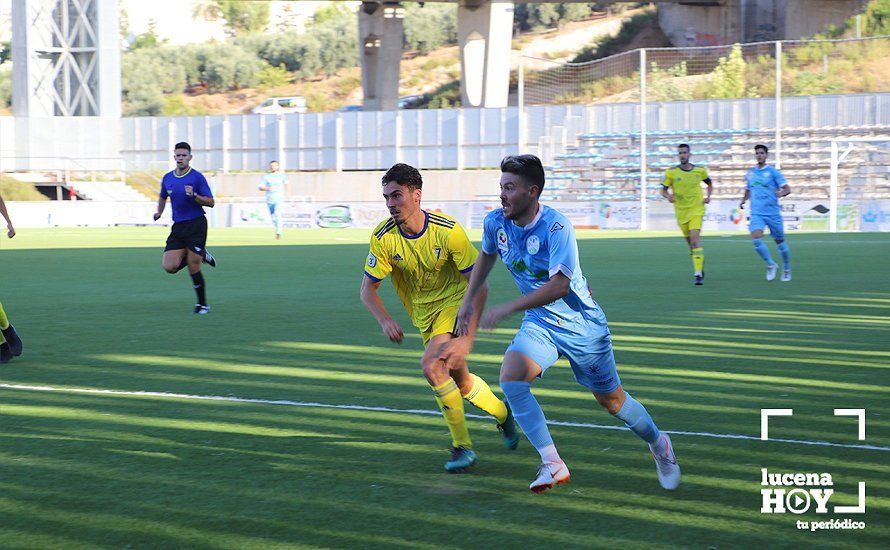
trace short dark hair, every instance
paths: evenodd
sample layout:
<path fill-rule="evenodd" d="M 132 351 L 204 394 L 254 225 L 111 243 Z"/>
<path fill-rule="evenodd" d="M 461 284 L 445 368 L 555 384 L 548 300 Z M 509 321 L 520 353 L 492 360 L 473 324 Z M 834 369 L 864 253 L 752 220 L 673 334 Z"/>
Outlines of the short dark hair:
<path fill-rule="evenodd" d="M 677 146 L 678 149 L 685 148 L 689 151 L 691 151 L 691 147 L 687 144 L 686 143 L 682 143 Z"/>
<path fill-rule="evenodd" d="M 769 150 L 768 147 L 762 144 L 757 144 L 754 148 L 755 152 L 758 150 L 762 149 L 764 152 L 768 153 Z"/>
<path fill-rule="evenodd" d="M 382 178 L 382 186 L 394 181 L 401 186 L 417 189 L 422 189 L 422 178 L 418 170 L 412 166 L 402 163 L 397 163 L 388 170 Z"/>
<path fill-rule="evenodd" d="M 541 161 L 537 156 L 529 154 L 511 155 L 504 157 L 500 164 L 500 169 L 502 173 L 508 173 L 521 176 L 525 181 L 526 185 L 537 185 L 542 191 L 545 183 L 545 173 Z"/>
<path fill-rule="evenodd" d="M 174 147 L 174 151 L 178 149 L 185 149 L 189 151 L 191 154 L 191 147 L 189 143 L 182 141 L 184 142 L 178 142 Z"/>

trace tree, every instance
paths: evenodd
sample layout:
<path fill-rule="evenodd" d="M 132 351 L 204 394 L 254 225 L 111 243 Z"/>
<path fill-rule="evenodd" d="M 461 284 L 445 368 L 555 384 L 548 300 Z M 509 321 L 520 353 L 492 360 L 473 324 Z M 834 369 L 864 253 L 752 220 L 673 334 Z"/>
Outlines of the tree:
<path fill-rule="evenodd" d="M 405 34 L 404 38 L 406 49 L 413 50 L 425 54 L 438 47 L 447 44 L 453 44 L 457 42 L 457 20 L 456 11 L 452 5 L 441 5 L 427 4 L 422 8 L 415 5 L 409 5 L 406 9 L 404 26 Z"/>
<path fill-rule="evenodd" d="M 333 20 L 337 20 L 341 19 L 345 16 L 354 17 L 355 14 L 350 11 L 348 7 L 341 3 L 335 2 L 329 2 L 328 5 L 321 7 L 315 11 L 312 17 L 313 24 L 322 24 Z"/>
<path fill-rule="evenodd" d="M 212 22 L 221 19 L 225 20 L 227 33 L 232 36 L 245 33 L 261 31 L 265 29 L 269 22 L 269 4 L 265 2 L 254 2 L 239 0 L 196 0 L 193 10 L 193 18 L 202 18 Z"/>
<path fill-rule="evenodd" d="M 150 48 L 156 48 L 165 42 L 158 38 L 156 30 L 157 27 L 155 19 L 149 19 L 148 24 L 148 29 L 146 32 L 136 36 L 130 46 L 131 50 Z"/>
<path fill-rule="evenodd" d="M 710 88 L 707 95 L 709 99 L 726 99 L 741 98 L 746 96 L 746 81 L 745 77 L 746 65 L 740 44 L 733 44 L 729 57 L 721 57 L 709 80 Z"/>
<path fill-rule="evenodd" d="M 0 108 L 5 108 L 11 106 L 12 102 L 12 77 L 11 66 L 8 64 L 0 64 Z"/>

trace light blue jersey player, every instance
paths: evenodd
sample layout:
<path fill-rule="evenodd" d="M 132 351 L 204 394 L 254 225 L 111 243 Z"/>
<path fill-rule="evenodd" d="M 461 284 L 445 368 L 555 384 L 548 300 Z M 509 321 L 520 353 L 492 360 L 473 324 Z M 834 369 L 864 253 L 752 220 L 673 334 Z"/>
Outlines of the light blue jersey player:
<path fill-rule="evenodd" d="M 766 164 L 769 149 L 764 145 L 755 145 L 755 152 L 757 166 L 749 170 L 746 175 L 746 189 L 739 205 L 742 209 L 749 196 L 751 200 L 749 229 L 755 251 L 767 264 L 766 281 L 774 280 L 779 267 L 773 260 L 767 246 L 762 240 L 764 228 L 768 227 L 771 235 L 775 241 L 783 263 L 781 281 L 786 282 L 791 280 L 790 250 L 785 239 L 782 215 L 778 199 L 791 193 L 790 188 L 781 172 L 774 167 Z"/>
<path fill-rule="evenodd" d="M 537 494 L 569 480 L 569 470 L 556 450 L 542 410 L 530 390 L 530 383 L 544 374 L 560 356 L 567 357 L 578 383 L 590 389 L 599 403 L 648 443 L 655 457 L 660 484 L 667 489 L 675 489 L 680 483 L 680 471 L 667 434 L 659 432 L 646 408 L 623 390 L 616 368 L 608 325 L 604 313 L 592 296 L 580 266 L 577 242 L 571 222 L 555 209 L 538 203 L 545 177 L 540 160 L 532 155 L 507 156 L 501 163 L 500 196 L 503 208 L 493 211 L 485 218 L 482 250 L 471 276 L 469 286 L 458 314 L 458 320 L 464 328 L 473 314 L 473 301 L 498 258 L 504 261 L 522 295 L 511 302 L 494 307 L 482 315 L 480 326 L 490 329 L 511 313 L 525 311 L 520 329 L 505 353 L 500 374 L 500 384 L 506 395 L 516 420 L 541 456 L 542 464 L 529 488 Z M 439 357 L 447 362 L 456 361 L 456 353 L 447 347 Z"/>
<path fill-rule="evenodd" d="M 276 239 L 280 239 L 282 231 L 281 208 L 285 200 L 287 189 L 287 183 L 286 176 L 279 171 L 279 163 L 276 161 L 271 161 L 269 167 L 269 172 L 265 174 L 259 186 L 260 191 L 265 191 L 267 205 L 274 225 L 276 230 Z"/>

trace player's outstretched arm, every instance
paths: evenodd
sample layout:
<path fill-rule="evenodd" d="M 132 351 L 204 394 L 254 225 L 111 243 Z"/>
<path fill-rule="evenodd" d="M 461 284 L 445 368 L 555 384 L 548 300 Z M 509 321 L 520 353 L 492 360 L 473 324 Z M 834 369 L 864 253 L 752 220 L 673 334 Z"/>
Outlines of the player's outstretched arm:
<path fill-rule="evenodd" d="M 156 222 L 160 218 L 164 211 L 166 206 L 166 200 L 167 202 L 166 196 L 161 195 L 163 196 L 159 197 L 156 213 L 153 216 L 153 218 Z"/>
<path fill-rule="evenodd" d="M 746 189 L 742 198 L 740 201 L 739 206 L 740 209 L 743 209 L 744 207 L 745 202 L 749 199 L 750 195 L 750 190 Z"/>
<path fill-rule="evenodd" d="M 673 203 L 674 199 L 673 195 L 669 192 L 669 188 L 665 186 L 663 186 L 661 190 L 661 194 L 668 202 Z"/>
<path fill-rule="evenodd" d="M 0 196 L 0 213 L 6 222 L 7 226 L 7 232 L 8 238 L 13 238 L 16 233 L 13 224 L 9 215 L 4 201 L 3 200 L 2 196 Z"/>
<path fill-rule="evenodd" d="M 483 315 L 479 325 L 484 329 L 494 329 L 500 320 L 511 314 L 549 304 L 568 295 L 570 288 L 570 279 L 561 272 L 557 272 L 543 285 L 532 292 L 505 304 L 499 305 L 491 309 Z"/>
<path fill-rule="evenodd" d="M 706 195 L 703 200 L 704 204 L 709 204 L 713 190 L 713 181 L 709 178 L 707 178 L 703 181 L 706 185 Z"/>
<path fill-rule="evenodd" d="M 469 284 L 458 313 L 458 324 L 462 334 L 468 334 L 471 330 L 471 323 L 478 320 L 487 295 L 487 286 L 485 282 L 497 259 L 497 255 L 492 254 L 490 255 L 483 251 L 479 255 L 473 268 L 470 273 Z M 477 295 L 481 292 L 484 287 L 486 290 L 486 297 L 483 297 L 477 309 Z"/>
<path fill-rule="evenodd" d="M 215 199 L 209 196 L 195 195 L 194 198 L 195 202 L 196 202 L 202 206 L 209 207 L 211 208 L 215 206 Z"/>
<path fill-rule="evenodd" d="M 360 298 L 363 304 L 366 308 L 378 321 L 385 335 L 392 341 L 398 343 L 402 343 L 404 335 L 402 329 L 399 325 L 388 313 L 378 292 L 381 281 L 374 281 L 364 275 L 360 291 Z"/>
<path fill-rule="evenodd" d="M 784 197 L 790 194 L 791 192 L 790 186 L 788 184 L 784 184 L 780 189 L 776 190 L 776 193 L 779 198 Z"/>
<path fill-rule="evenodd" d="M 449 341 L 442 347 L 439 353 L 439 359 L 445 361 L 446 368 L 451 369 L 461 369 L 465 363 L 461 360 L 466 358 L 472 350 L 473 343 L 481 314 L 484 308 L 488 293 L 488 287 L 487 283 L 483 282 L 482 287 L 475 295 L 472 302 L 472 312 L 467 329 L 464 329 L 460 323 L 457 325 L 461 328 L 460 336 Z M 469 279 L 471 276 L 469 273 L 464 275 Z"/>

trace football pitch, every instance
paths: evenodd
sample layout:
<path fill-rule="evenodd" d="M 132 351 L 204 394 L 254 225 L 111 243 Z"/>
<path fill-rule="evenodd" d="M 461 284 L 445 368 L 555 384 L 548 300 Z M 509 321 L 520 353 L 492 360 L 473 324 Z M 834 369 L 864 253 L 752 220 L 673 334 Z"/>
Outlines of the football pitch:
<path fill-rule="evenodd" d="M 706 285 L 694 288 L 687 248 L 678 234 L 579 233 L 582 268 L 611 325 L 621 381 L 672 437 L 684 478 L 675 492 L 661 490 L 647 446 L 599 408 L 562 360 L 532 387 L 550 421 L 555 441 L 572 472 L 572 482 L 540 496 L 527 490 L 540 459 L 525 438 L 514 453 L 504 449 L 493 420 L 473 416 L 469 426 L 480 461 L 471 474 L 447 475 L 443 469 L 451 439 L 419 368 L 421 342 L 387 281 L 382 287 L 384 302 L 406 331 L 403 345 L 390 344 L 357 299 L 370 230 L 292 230 L 276 243 L 271 230 L 211 229 L 208 243 L 220 266 L 204 269 L 211 314 L 193 316 L 194 293 L 187 274 L 167 275 L 161 268 L 164 228 L 24 230 L 0 245 L 0 300 L 25 342 L 25 354 L 0 368 L 0 548 L 94 547 L 611 548 L 887 547 L 890 535 L 890 238 L 887 234 L 789 234 L 794 277 L 791 283 L 765 282 L 763 265 L 745 235 L 705 235 Z M 833 484 L 827 512 L 761 514 L 761 468 L 773 473 L 830 473 Z M 495 331 L 478 334 L 470 368 L 496 387 L 501 356 L 520 323 L 515 315 Z M 489 304 L 512 299 L 518 292 L 502 264 L 492 272 Z M 799 529 L 798 523 L 848 519 L 865 523 L 865 529 Z M 760 441 L 762 408 L 793 409 L 793 416 L 771 418 L 768 441 Z M 856 417 L 834 415 L 834 409 L 867 409 L 867 439 L 859 441 Z M 834 506 L 857 506 L 860 481 L 867 484 L 866 513 L 833 513 Z"/>

